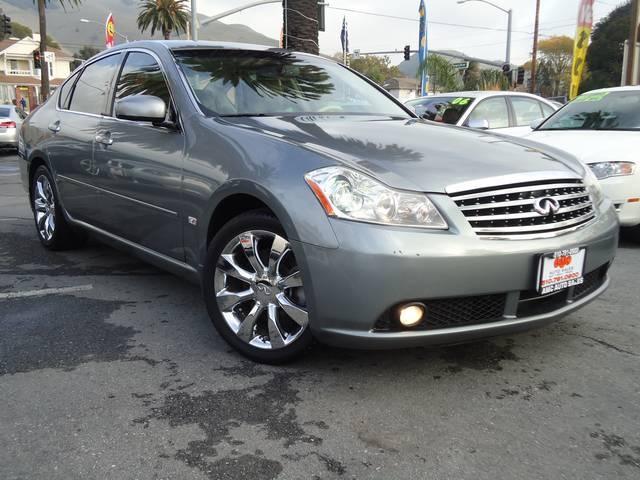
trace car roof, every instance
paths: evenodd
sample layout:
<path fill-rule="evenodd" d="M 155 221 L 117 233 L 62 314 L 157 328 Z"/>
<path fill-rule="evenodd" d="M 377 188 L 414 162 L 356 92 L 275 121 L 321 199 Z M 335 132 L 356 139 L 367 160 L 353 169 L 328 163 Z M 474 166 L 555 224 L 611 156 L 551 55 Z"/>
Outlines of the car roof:
<path fill-rule="evenodd" d="M 174 51 L 179 50 L 209 49 L 254 51 L 258 52 L 262 51 L 281 52 L 293 53 L 305 55 L 327 60 L 332 60 L 321 56 L 287 50 L 278 47 L 263 45 L 234 42 L 202 41 L 181 40 L 142 40 L 121 44 L 107 50 L 103 53 L 134 48 L 146 48 L 152 50 L 166 49 Z"/>
<path fill-rule="evenodd" d="M 525 92 L 513 91 L 454 91 L 456 92 L 439 93 L 441 94 L 430 95 L 409 100 L 405 103 L 423 100 L 427 101 L 431 99 L 435 99 L 447 97 L 468 97 L 476 99 L 480 99 L 498 96 L 516 96 L 533 98 L 537 100 L 541 100 L 551 104 L 551 101 L 539 96 Z"/>
<path fill-rule="evenodd" d="M 583 92 L 582 94 L 588 93 L 601 92 L 605 92 L 626 91 L 639 91 L 640 89 L 640 85 L 636 86 L 625 86 L 611 87 L 592 90 L 591 90 L 587 92 Z"/>

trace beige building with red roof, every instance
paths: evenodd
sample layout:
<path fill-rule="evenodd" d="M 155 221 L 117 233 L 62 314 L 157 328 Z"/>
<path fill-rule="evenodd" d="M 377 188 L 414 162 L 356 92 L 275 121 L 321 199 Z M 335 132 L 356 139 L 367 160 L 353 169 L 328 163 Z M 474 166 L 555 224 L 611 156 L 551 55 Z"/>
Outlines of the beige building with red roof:
<path fill-rule="evenodd" d="M 25 98 L 27 105 L 27 110 L 38 104 L 40 92 L 40 70 L 34 68 L 33 53 L 39 49 L 39 35 L 34 33 L 33 37 L 26 37 L 22 39 L 11 38 L 0 41 L 0 104 L 6 104 L 15 102 L 20 102 L 21 98 Z M 64 50 L 53 48 L 48 48 L 48 56 L 51 61 L 45 64 L 49 67 L 50 84 L 52 89 L 56 88 L 70 73 L 73 56 Z M 41 65 L 45 67 L 44 58 Z"/>

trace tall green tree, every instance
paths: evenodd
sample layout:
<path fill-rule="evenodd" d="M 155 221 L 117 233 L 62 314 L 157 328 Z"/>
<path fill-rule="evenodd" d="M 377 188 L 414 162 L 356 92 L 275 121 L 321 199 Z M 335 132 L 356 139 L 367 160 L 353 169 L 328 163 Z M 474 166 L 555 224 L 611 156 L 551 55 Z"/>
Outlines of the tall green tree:
<path fill-rule="evenodd" d="M 387 56 L 380 57 L 373 55 L 367 55 L 350 61 L 350 67 L 380 85 L 392 78 L 402 76 L 401 72 L 397 66 L 391 65 L 391 59 Z M 342 58 L 342 53 L 338 55 Z"/>
<path fill-rule="evenodd" d="M 137 25 L 141 32 L 150 29 L 153 36 L 156 30 L 161 31 L 164 39 L 168 41 L 171 37 L 172 31 L 178 33 L 187 31 L 190 15 L 187 7 L 186 0 L 142 0 L 137 20 Z"/>
<path fill-rule="evenodd" d="M 587 53 L 586 63 L 590 74 L 582 83 L 580 88 L 582 92 L 598 88 L 618 86 L 621 80 L 624 43 L 628 38 L 631 19 L 631 3 L 629 2 L 614 9 L 607 16 L 597 23 L 592 33 L 591 44 Z"/>
<path fill-rule="evenodd" d="M 318 0 L 283 0 L 283 43 L 288 49 L 315 54 L 319 54 L 318 37 Z"/>
<path fill-rule="evenodd" d="M 86 45 L 85 45 L 74 54 L 74 60 L 72 64 L 72 67 L 74 70 L 80 66 L 83 62 L 83 61 L 88 59 L 98 54 L 101 50 L 98 48 Z"/>
<path fill-rule="evenodd" d="M 464 86 L 465 90 L 490 91 L 509 90 L 510 85 L 508 79 L 501 70 L 493 69 L 479 69 L 474 74 L 469 76 L 465 79 Z"/>
<path fill-rule="evenodd" d="M 538 47 L 540 62 L 540 72 L 545 82 L 539 86 L 546 85 L 550 88 L 550 96 L 558 96 L 567 93 L 570 85 L 570 78 L 573 55 L 573 49 L 574 41 L 571 37 L 565 36 L 553 36 L 539 42 Z"/>
<path fill-rule="evenodd" d="M 442 56 L 435 54 L 429 54 L 425 62 L 418 67 L 418 78 L 425 69 L 429 77 L 429 86 L 433 91 L 448 92 L 459 90 L 462 85 L 461 77 L 458 70 L 454 67 L 452 63 Z"/>
<path fill-rule="evenodd" d="M 33 0 L 37 5 L 39 18 L 40 40 L 40 55 L 43 62 L 44 62 L 45 54 L 47 45 L 46 6 L 51 4 L 52 2 L 57 3 L 65 9 L 68 6 L 73 7 L 81 4 L 83 0 Z M 41 68 L 41 98 L 43 102 L 48 98 L 50 89 L 49 74 L 48 68 Z"/>

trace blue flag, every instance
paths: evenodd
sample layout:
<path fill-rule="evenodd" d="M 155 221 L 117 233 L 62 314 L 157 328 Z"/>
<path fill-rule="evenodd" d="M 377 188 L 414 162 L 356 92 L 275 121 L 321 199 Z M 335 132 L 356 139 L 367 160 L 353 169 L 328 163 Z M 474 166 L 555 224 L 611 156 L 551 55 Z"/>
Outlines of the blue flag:
<path fill-rule="evenodd" d="M 419 23 L 419 48 L 418 55 L 419 65 L 421 66 L 425 64 L 428 52 L 427 35 L 426 6 L 425 8 L 424 0 L 420 0 L 419 11 L 420 22 Z M 428 75 L 424 69 L 421 74 L 420 89 L 420 95 L 425 96 L 427 93 Z"/>
<path fill-rule="evenodd" d="M 342 28 L 340 36 L 342 46 L 342 50 L 345 55 L 349 53 L 349 46 L 348 35 L 346 17 L 343 17 L 343 21 Z"/>

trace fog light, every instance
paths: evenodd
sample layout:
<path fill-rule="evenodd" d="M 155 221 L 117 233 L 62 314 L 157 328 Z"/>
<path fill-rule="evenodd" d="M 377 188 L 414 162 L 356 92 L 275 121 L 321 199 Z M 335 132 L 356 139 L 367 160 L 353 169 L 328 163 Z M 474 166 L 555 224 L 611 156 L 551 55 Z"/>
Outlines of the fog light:
<path fill-rule="evenodd" d="M 399 318 L 401 324 L 406 327 L 412 327 L 418 325 L 423 319 L 425 311 L 425 306 L 420 303 L 416 303 L 412 304 L 406 305 L 400 309 Z"/>

